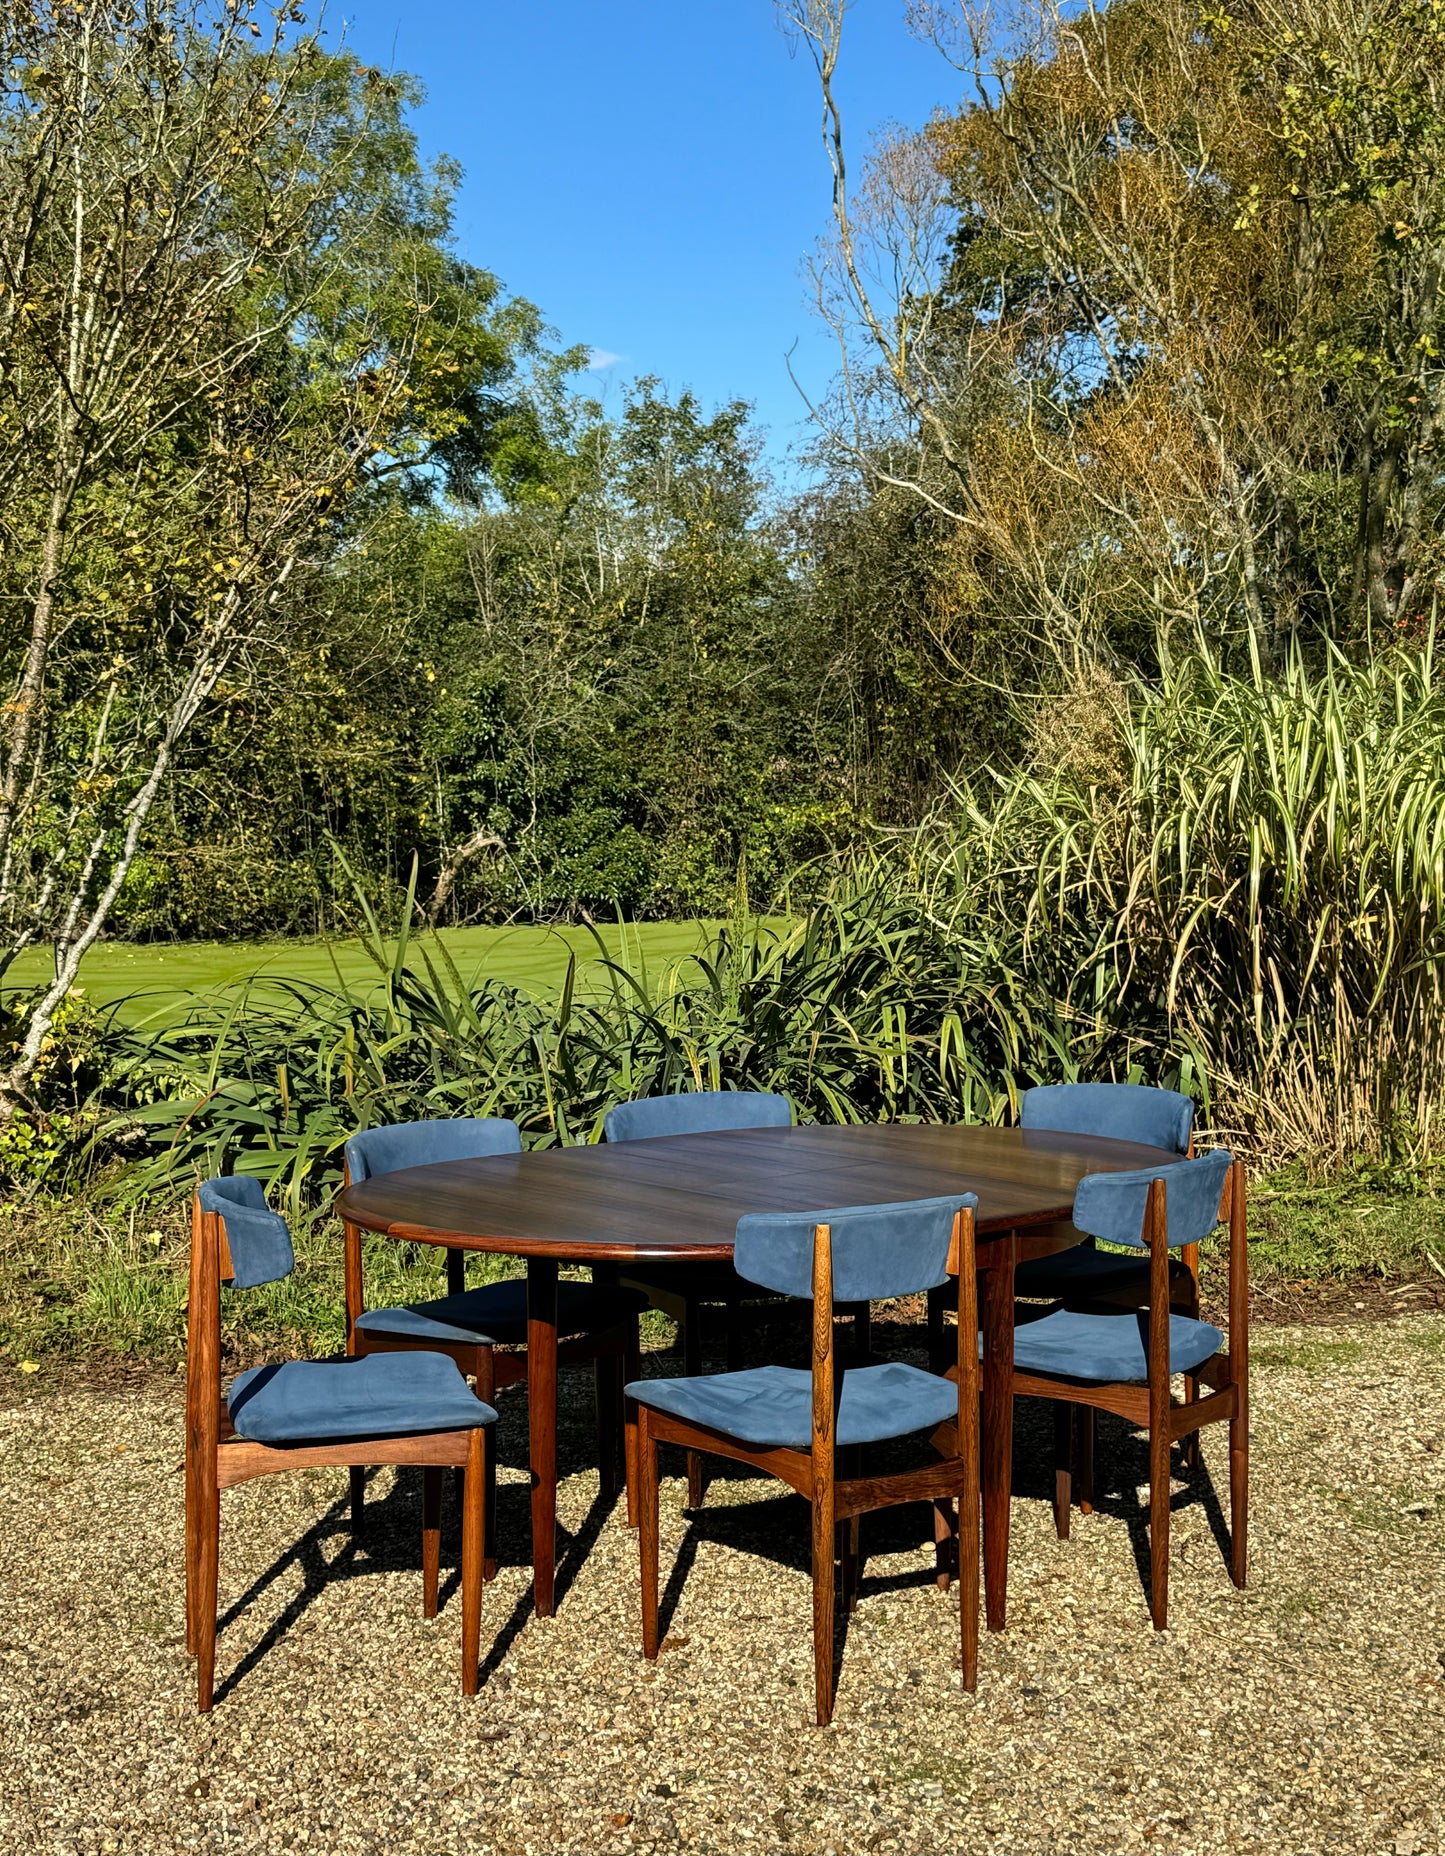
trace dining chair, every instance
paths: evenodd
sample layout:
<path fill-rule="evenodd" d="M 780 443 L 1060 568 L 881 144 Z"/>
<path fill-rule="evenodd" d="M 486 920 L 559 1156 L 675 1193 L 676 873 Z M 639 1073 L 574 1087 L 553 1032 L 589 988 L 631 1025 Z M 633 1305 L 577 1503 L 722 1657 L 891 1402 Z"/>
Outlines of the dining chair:
<path fill-rule="evenodd" d="M 776 1301 L 742 1280 L 730 1263 L 654 1263 L 641 1270 L 629 1266 L 619 1279 L 644 1291 L 650 1302 L 677 1322 L 684 1374 L 696 1376 L 702 1372 L 702 1307 L 719 1305 L 724 1309 L 726 1361 L 729 1371 L 741 1365 L 741 1309 L 745 1302 Z M 745 1091 L 697 1091 L 639 1099 L 615 1105 L 604 1115 L 604 1137 L 609 1144 L 675 1135 L 792 1126 L 793 1114 L 789 1098 L 777 1093 Z M 705 1494 L 701 1459 L 690 1453 L 687 1466 L 689 1507 L 701 1507 Z"/>
<path fill-rule="evenodd" d="M 1078 1185 L 1072 1221 L 1079 1230 L 1110 1243 L 1146 1253 L 1150 1289 L 1144 1308 L 1059 1309 L 1015 1328 L 1013 1394 L 1114 1413 L 1149 1434 L 1151 1612 L 1156 1630 L 1167 1626 L 1171 1445 L 1215 1421 L 1229 1422 L 1231 1577 L 1242 1588 L 1246 1577 L 1248 1474 L 1248 1295 L 1245 1169 L 1226 1149 L 1137 1172 L 1089 1174 Z M 1199 1242 L 1224 1221 L 1228 1221 L 1228 1338 L 1213 1324 L 1175 1312 L 1171 1296 L 1169 1252 Z M 1063 1466 L 1056 1477 L 1055 1512 L 1059 1534 L 1067 1533 L 1069 1471 Z M 1170 1378 L 1183 1374 L 1192 1382 L 1196 1396 L 1174 1401 Z"/>
<path fill-rule="evenodd" d="M 648 1660 L 659 1654 L 659 1442 L 724 1456 L 782 1480 L 811 1504 L 816 1718 L 825 1727 L 832 1717 L 835 1688 L 834 1615 L 837 1566 L 841 1558 L 843 1603 L 856 1608 L 861 1560 L 858 1520 L 867 1511 L 923 1500 L 935 1504 L 935 1535 L 941 1543 L 953 1533 L 952 1506 L 956 1500 L 962 1679 L 969 1691 L 977 1681 L 979 1511 L 979 1377 L 973 1220 L 977 1197 L 969 1195 L 801 1214 L 750 1214 L 736 1225 L 735 1260 L 739 1274 L 773 1292 L 812 1301 L 812 1370 L 771 1365 L 707 1376 L 635 1381 L 625 1389 L 636 1406 L 643 1647 Z M 956 1382 L 896 1360 L 838 1371 L 834 1340 L 836 1303 L 890 1298 L 927 1289 L 956 1278 L 959 1344 Z M 952 1442 L 943 1460 L 918 1468 L 864 1476 L 865 1448 L 947 1425 Z M 940 1583 L 949 1579 L 940 1544 Z"/>
<path fill-rule="evenodd" d="M 345 1221 L 345 1299 L 348 1354 L 355 1357 L 421 1350 L 443 1353 L 476 1382 L 478 1396 L 490 1404 L 500 1388 L 527 1380 L 527 1293 L 524 1279 L 510 1279 L 467 1289 L 463 1249 L 446 1251 L 447 1295 L 400 1306 L 366 1309 L 361 1230 Z M 644 1293 L 616 1285 L 563 1281 L 558 1284 L 558 1365 L 592 1362 L 596 1366 L 597 1419 L 602 1500 L 615 1493 L 620 1432 L 622 1383 L 636 1369 L 639 1355 L 638 1315 L 647 1304 Z M 521 1152 L 522 1142 L 517 1123 L 505 1118 L 458 1118 L 387 1125 L 356 1133 L 344 1145 L 344 1177 L 346 1186 L 406 1168 Z M 350 1478 L 353 1527 L 362 1525 L 365 1470 L 357 1467 Z M 495 1500 L 490 1498 L 485 1578 L 495 1574 Z"/>
<path fill-rule="evenodd" d="M 1035 1087 L 1024 1092 L 1020 1104 L 1020 1124 L 1024 1129 L 1099 1136 L 1157 1147 L 1184 1157 L 1191 1153 L 1194 1103 L 1182 1093 L 1146 1085 L 1110 1083 L 1070 1083 Z M 1014 1294 L 1030 1300 L 1061 1301 L 1067 1306 L 1107 1304 L 1123 1307 L 1147 1306 L 1150 1287 L 1149 1264 L 1136 1254 L 1098 1249 L 1089 1236 L 1065 1249 L 1020 1263 L 1015 1269 Z M 1059 1402 L 1054 1411 L 1056 1475 L 1068 1460 L 1068 1486 L 1084 1513 L 1091 1512 L 1095 1423 L 1093 1411 Z M 1179 1312 L 1196 1319 L 1200 1311 L 1198 1245 L 1188 1245 L 1170 1264 L 1171 1299 Z M 1197 1463 L 1197 1436 L 1184 1445 L 1189 1462 Z M 1069 1504 L 1062 1509 L 1063 1538 L 1068 1536 Z M 1186 1382 L 1186 1399 L 1198 1396 L 1192 1376 Z M 1061 1228 L 1077 1240 L 1076 1228 Z"/>
<path fill-rule="evenodd" d="M 425 1617 L 437 1615 L 440 1488 L 443 1467 L 462 1471 L 462 1684 L 467 1696 L 478 1692 L 483 1561 L 488 1493 L 489 1429 L 498 1414 L 473 1394 L 454 1362 L 435 1352 L 357 1360 L 293 1361 L 247 1369 L 222 1393 L 220 1335 L 221 1286 L 242 1290 L 281 1280 L 295 1267 L 287 1222 L 268 1208 L 260 1181 L 239 1176 L 209 1179 L 193 1195 L 186 1377 L 186 1614 L 188 1651 L 197 1661 L 198 1711 L 210 1712 L 214 1697 L 221 1490 L 267 1474 L 322 1466 L 421 1465 L 423 1470 L 423 1606 Z"/>

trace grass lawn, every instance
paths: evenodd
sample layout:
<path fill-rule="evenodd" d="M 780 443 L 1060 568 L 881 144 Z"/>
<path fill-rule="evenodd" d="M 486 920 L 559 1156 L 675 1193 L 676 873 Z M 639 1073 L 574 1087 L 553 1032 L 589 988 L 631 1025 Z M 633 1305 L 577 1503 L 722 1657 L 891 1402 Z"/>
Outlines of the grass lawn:
<path fill-rule="evenodd" d="M 377 970 L 357 940 L 283 939 L 256 942 L 156 944 L 101 943 L 89 952 L 82 967 L 80 985 L 97 1004 L 127 999 L 126 1018 L 141 1025 L 172 1012 L 179 995 L 208 994 L 241 987 L 259 976 L 331 986 L 363 987 L 376 982 Z M 537 992 L 560 986 L 570 953 L 581 963 L 599 956 L 596 937 L 585 927 L 520 926 L 444 929 L 439 936 L 466 981 L 492 975 Z M 700 948 L 709 925 L 689 922 L 600 927 L 599 931 L 609 953 L 662 966 Z M 18 959 L 6 977 L 6 989 L 32 986 L 49 978 L 49 950 L 34 947 Z"/>

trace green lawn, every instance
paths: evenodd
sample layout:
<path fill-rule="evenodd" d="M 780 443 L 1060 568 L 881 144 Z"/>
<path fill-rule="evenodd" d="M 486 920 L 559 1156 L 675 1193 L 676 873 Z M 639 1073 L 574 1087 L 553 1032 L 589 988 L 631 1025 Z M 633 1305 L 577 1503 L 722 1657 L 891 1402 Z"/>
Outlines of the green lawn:
<path fill-rule="evenodd" d="M 85 958 L 79 984 L 99 1004 L 127 998 L 126 1018 L 141 1024 L 172 1011 L 178 996 L 212 993 L 241 986 L 258 976 L 335 986 L 338 974 L 349 988 L 374 984 L 378 972 L 357 941 L 282 940 L 247 943 L 99 944 Z M 440 937 L 463 977 L 471 982 L 492 974 L 535 991 L 559 986 L 571 952 L 582 962 L 597 957 L 597 940 L 585 927 L 527 927 L 442 929 Z M 662 965 L 699 949 L 709 925 L 691 922 L 602 927 L 599 931 L 610 953 L 622 953 L 624 938 L 628 957 Z M 6 977 L 6 988 L 32 986 L 49 977 L 49 951 L 36 947 L 19 958 Z"/>

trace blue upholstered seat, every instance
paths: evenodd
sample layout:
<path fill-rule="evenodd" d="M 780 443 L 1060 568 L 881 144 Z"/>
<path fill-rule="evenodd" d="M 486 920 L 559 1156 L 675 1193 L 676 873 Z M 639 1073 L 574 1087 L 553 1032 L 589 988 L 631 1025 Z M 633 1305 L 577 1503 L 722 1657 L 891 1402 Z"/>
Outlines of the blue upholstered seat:
<path fill-rule="evenodd" d="M 1147 1380 L 1148 1309 L 1102 1314 L 1059 1310 L 1016 1328 L 1014 1351 L 1015 1367 L 1027 1372 L 1107 1383 Z M 1223 1341 L 1222 1332 L 1211 1324 L 1181 1316 L 1170 1317 L 1170 1373 L 1190 1373 L 1217 1352 Z"/>
<path fill-rule="evenodd" d="M 791 1126 L 792 1108 L 787 1098 L 774 1093 L 739 1091 L 712 1091 L 652 1097 L 616 1105 L 604 1116 L 604 1134 L 609 1143 L 681 1134 Z"/>
<path fill-rule="evenodd" d="M 250 1440 L 272 1445 L 383 1437 L 480 1428 L 496 1421 L 497 1411 L 474 1396 L 456 1364 L 447 1356 L 417 1351 L 324 1362 L 299 1361 L 255 1368 L 241 1374 L 231 1388 L 227 1406 L 237 1433 Z"/>
<path fill-rule="evenodd" d="M 526 1282 L 517 1278 L 406 1306 L 369 1310 L 357 1319 L 356 1328 L 372 1333 L 386 1333 L 417 1341 L 491 1345 L 524 1345 L 527 1338 Z M 637 1291 L 565 1281 L 558 1283 L 558 1337 L 603 1331 L 646 1307 L 646 1296 Z"/>
<path fill-rule="evenodd" d="M 1074 1223 L 1083 1232 L 1135 1250 L 1145 1244 L 1144 1227 L 1150 1189 L 1155 1181 L 1163 1181 L 1166 1201 L 1166 1238 L 1170 1248 L 1199 1241 L 1215 1228 L 1232 1157 L 1225 1149 L 1201 1157 L 1123 1173 L 1091 1174 L 1080 1182 L 1075 1198 Z M 1105 1383 L 1147 1380 L 1148 1308 L 1112 1313 L 1058 1311 L 1015 1329 L 1015 1366 L 1025 1372 Z M 1223 1333 L 1210 1324 L 1182 1316 L 1170 1316 L 1170 1373 L 1191 1373 L 1223 1345 Z"/>
<path fill-rule="evenodd" d="M 1195 1107 L 1190 1099 L 1176 1092 L 1147 1086 L 1113 1083 L 1048 1085 L 1026 1090 L 1021 1100 L 1021 1126 L 1032 1129 L 1097 1136 L 1155 1146 L 1183 1155 L 1188 1149 Z M 1015 1293 L 1039 1299 L 1083 1300 L 1127 1296 L 1148 1300 L 1148 1267 L 1138 1260 L 1080 1245 L 1063 1252 L 1025 1261 L 1015 1271 Z"/>
<path fill-rule="evenodd" d="M 784 1295 L 811 1299 L 816 1228 L 829 1226 L 834 1302 L 881 1300 L 938 1286 L 948 1279 L 947 1263 L 956 1214 L 977 1204 L 974 1194 L 928 1200 L 785 1214 L 752 1214 L 738 1221 L 733 1258 L 739 1275 Z M 712 1428 L 751 1445 L 808 1448 L 812 1437 L 812 1372 L 770 1366 L 720 1374 L 633 1382 L 626 1393 L 651 1408 Z M 900 1362 L 847 1370 L 842 1376 L 835 1442 L 840 1447 L 899 1437 L 934 1427 L 957 1414 L 958 1387 L 950 1381 Z"/>
<path fill-rule="evenodd" d="M 654 1409 L 717 1430 L 740 1441 L 761 1446 L 808 1449 L 812 1439 L 812 1375 L 808 1370 L 771 1366 L 714 1375 L 638 1382 L 627 1387 L 627 1393 Z M 843 1377 L 835 1440 L 839 1447 L 869 1443 L 930 1429 L 957 1417 L 958 1393 L 954 1383 L 901 1362 L 849 1370 Z"/>

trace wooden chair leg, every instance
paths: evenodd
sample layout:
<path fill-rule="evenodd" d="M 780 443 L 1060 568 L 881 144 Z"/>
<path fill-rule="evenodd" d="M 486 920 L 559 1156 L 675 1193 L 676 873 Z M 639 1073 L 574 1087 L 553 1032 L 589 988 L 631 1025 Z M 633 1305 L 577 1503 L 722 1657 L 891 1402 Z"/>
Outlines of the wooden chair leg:
<path fill-rule="evenodd" d="M 1200 1313 L 1199 1282 L 1199 1244 L 1182 1246 L 1180 1259 L 1186 1276 L 1180 1287 L 1179 1301 L 1185 1316 L 1198 1320 Z M 1200 1434 L 1197 1430 L 1181 1438 L 1181 1458 L 1184 1465 L 1192 1470 L 1198 1470 L 1201 1462 Z M 1194 1375 L 1186 1375 L 1184 1379 L 1184 1399 L 1189 1405 L 1199 1401 L 1199 1381 Z"/>
<path fill-rule="evenodd" d="M 495 1579 L 497 1566 L 496 1515 L 497 1510 L 496 1483 L 498 1455 L 494 1433 L 488 1439 L 484 1454 L 484 1502 L 485 1532 L 482 1576 L 485 1583 Z M 477 1395 L 482 1401 L 496 1409 L 495 1363 L 492 1348 L 479 1348 L 476 1360 L 475 1383 Z M 462 1501 L 465 1505 L 465 1481 L 463 1481 Z"/>
<path fill-rule="evenodd" d="M 819 1727 L 826 1727 L 831 1721 L 834 1703 L 835 1546 L 834 1493 L 831 1479 L 821 1477 L 815 1487 L 812 1506 L 812 1559 L 816 1716 Z"/>
<path fill-rule="evenodd" d="M 364 1467 L 354 1466 L 349 1469 L 349 1504 L 353 1544 L 357 1541 L 363 1532 L 365 1508 L 366 1471 Z"/>
<path fill-rule="evenodd" d="M 213 1703 L 216 1643 L 220 1509 L 215 1460 L 212 1454 L 210 1461 L 197 1464 L 196 1487 L 196 1556 L 193 1599 L 198 1711 L 210 1713 Z"/>
<path fill-rule="evenodd" d="M 637 1409 L 637 1436 L 639 1529 L 643 1650 L 647 1659 L 654 1660 L 658 1657 L 659 1503 L 657 1443 L 650 1433 L 647 1408 L 640 1405 Z"/>
<path fill-rule="evenodd" d="M 842 1542 L 842 1580 L 844 1609 L 851 1615 L 858 1607 L 861 1560 L 861 1517 L 856 1515 L 841 1524 Z"/>
<path fill-rule="evenodd" d="M 1073 1406 L 1074 1433 L 1072 1441 L 1073 1487 L 1080 1513 L 1087 1515 L 1093 1512 L 1094 1455 L 1096 1415 L 1092 1408 L 1085 1406 Z"/>
<path fill-rule="evenodd" d="M 1168 1601 L 1168 1561 L 1170 1518 L 1170 1447 L 1167 1426 L 1151 1425 L 1149 1438 L 1150 1458 L 1150 1517 L 1151 1613 L 1154 1629 L 1163 1631 L 1167 1627 Z"/>
<path fill-rule="evenodd" d="M 185 1598 L 186 1647 L 188 1656 L 195 1657 L 197 1647 L 196 1598 L 199 1503 L 193 1454 L 188 1444 L 184 1466 L 185 1486 Z"/>
<path fill-rule="evenodd" d="M 617 1492 L 617 1443 L 615 1422 L 617 1354 L 598 1354 L 594 1361 L 595 1424 L 599 1470 L 599 1501 L 609 1506 Z"/>
<path fill-rule="evenodd" d="M 936 1568 L 936 1582 L 939 1590 L 947 1592 L 951 1584 L 955 1560 L 955 1527 L 954 1504 L 950 1498 L 944 1497 L 933 1502 Z"/>
<path fill-rule="evenodd" d="M 629 1529 L 638 1527 L 639 1505 L 638 1408 L 636 1402 L 624 1396 L 623 1438 L 627 1495 L 627 1518 Z M 635 1384 L 642 1378 L 639 1330 L 635 1317 L 631 1324 L 624 1358 L 623 1384 Z"/>
<path fill-rule="evenodd" d="M 1196 1430 L 1180 1438 L 1181 1463 L 1187 1468 L 1193 1470 L 1198 1469 L 1201 1461 L 1200 1432 Z M 1184 1403 L 1193 1405 L 1199 1402 L 1199 1380 L 1192 1375 L 1184 1375 Z"/>
<path fill-rule="evenodd" d="M 683 1331 L 684 1372 L 687 1377 L 694 1377 L 702 1373 L 701 1305 L 690 1297 L 685 1304 Z M 695 1450 L 686 1450 L 687 1504 L 689 1510 L 701 1509 L 705 1495 L 702 1454 Z"/>
<path fill-rule="evenodd" d="M 480 1677 L 480 1627 L 484 1573 L 490 1459 L 495 1455 L 488 1431 L 480 1428 L 470 1434 L 468 1463 L 464 1475 L 462 1511 L 462 1685 L 465 1696 L 477 1695 Z"/>
<path fill-rule="evenodd" d="M 1235 1586 L 1244 1589 L 1247 1578 L 1248 1502 L 1248 1465 L 1249 1447 L 1247 1410 L 1230 1421 L 1229 1433 L 1230 1485 L 1231 1577 Z"/>
<path fill-rule="evenodd" d="M 1055 1474 L 1054 1483 L 1054 1515 L 1057 1539 L 1068 1540 L 1070 1533 L 1070 1513 L 1072 1502 L 1072 1450 L 1074 1425 L 1071 1405 L 1065 1401 L 1055 1400 L 1053 1404 Z"/>
<path fill-rule="evenodd" d="M 441 1467 L 430 1465 L 422 1469 L 422 1549 L 424 1618 L 436 1618 L 438 1607 L 441 1507 L 442 1503 L 443 1471 Z"/>
<path fill-rule="evenodd" d="M 958 1501 L 957 1570 L 959 1588 L 962 1686 L 966 1692 L 975 1692 L 977 1687 L 980 1610 L 980 1573 L 981 1517 L 979 1492 L 976 1486 L 961 1492 Z M 978 1452 L 975 1438 L 972 1454 L 976 1466 Z"/>

